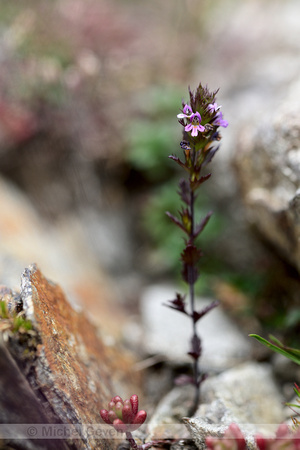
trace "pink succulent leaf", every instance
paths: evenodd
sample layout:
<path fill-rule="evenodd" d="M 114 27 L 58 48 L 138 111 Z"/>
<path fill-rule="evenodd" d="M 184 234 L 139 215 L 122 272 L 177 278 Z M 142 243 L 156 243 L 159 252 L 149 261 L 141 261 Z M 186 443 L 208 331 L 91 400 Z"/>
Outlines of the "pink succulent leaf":
<path fill-rule="evenodd" d="M 114 401 L 110 401 L 108 404 L 108 410 L 113 410 L 115 407 L 115 402 Z"/>
<path fill-rule="evenodd" d="M 259 450 L 266 450 L 267 448 L 267 443 L 265 438 L 261 435 L 256 435 L 255 439 L 256 443 L 257 446 Z"/>
<path fill-rule="evenodd" d="M 132 424 L 137 424 L 142 425 L 145 421 L 147 417 L 147 415 L 146 411 L 142 410 L 140 410 L 136 415 L 133 421 L 132 420 Z"/>
<path fill-rule="evenodd" d="M 224 433 L 224 437 L 218 438 L 210 436 L 206 438 L 206 444 L 209 450 L 229 449 L 246 450 L 247 448 L 245 439 L 241 431 L 238 426 L 233 422 Z"/>
<path fill-rule="evenodd" d="M 101 411 L 100 409 L 100 415 L 103 421 L 108 424 L 112 425 L 112 423 L 109 418 L 109 413 L 106 409 L 102 409 Z"/>
<path fill-rule="evenodd" d="M 125 424 L 131 424 L 135 416 L 135 414 L 133 414 L 132 408 L 130 404 L 125 404 L 122 411 L 122 419 Z"/>
<path fill-rule="evenodd" d="M 113 423 L 113 425 L 116 431 L 120 433 L 123 433 L 127 431 L 127 425 L 123 423 L 123 421 L 119 419 L 116 419 Z"/>
<path fill-rule="evenodd" d="M 130 401 L 132 409 L 133 414 L 136 415 L 138 412 L 138 396 L 136 395 L 132 395 L 130 399 Z"/>
<path fill-rule="evenodd" d="M 276 432 L 276 438 L 283 438 L 288 437 L 290 436 L 290 432 L 289 428 L 287 424 L 280 424 Z"/>
<path fill-rule="evenodd" d="M 116 413 L 112 410 L 111 409 L 108 413 L 108 417 L 110 421 L 111 425 L 117 418 L 117 417 Z"/>
<path fill-rule="evenodd" d="M 120 396 L 116 396 L 114 397 L 113 397 L 111 401 L 115 403 L 115 404 L 119 402 L 121 402 L 123 405 L 124 403 L 121 397 Z"/>
<path fill-rule="evenodd" d="M 244 450 L 247 448 L 245 439 L 243 434 L 237 424 L 234 423 L 233 422 L 225 433 L 225 436 L 227 432 L 227 437 L 232 438 L 234 438 L 237 444 L 238 450 Z"/>

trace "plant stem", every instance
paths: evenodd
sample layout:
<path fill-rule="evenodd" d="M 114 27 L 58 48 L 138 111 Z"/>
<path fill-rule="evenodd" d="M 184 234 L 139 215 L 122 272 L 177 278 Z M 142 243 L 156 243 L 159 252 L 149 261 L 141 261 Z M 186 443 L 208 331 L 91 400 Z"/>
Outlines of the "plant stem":
<path fill-rule="evenodd" d="M 195 221 L 194 212 L 195 197 L 194 192 L 192 188 L 192 180 L 193 172 L 191 172 L 190 177 L 190 218 L 191 222 L 190 229 L 189 243 L 194 246 L 194 225 Z M 195 301 L 194 280 L 190 276 L 189 287 L 190 303 L 193 325 L 193 336 L 192 340 L 196 340 L 200 338 L 197 335 L 196 322 L 194 318 L 195 305 Z M 199 358 L 194 358 L 194 377 L 195 391 L 194 402 L 192 408 L 192 413 L 194 413 L 198 406 L 200 396 L 199 373 L 199 367 L 198 362 Z M 192 152 L 192 167 L 194 167 L 195 155 L 195 150 L 193 147 Z M 193 267 L 191 269 L 193 272 Z"/>
<path fill-rule="evenodd" d="M 131 448 L 134 450 L 146 450 L 150 448 L 153 444 L 153 442 L 146 443 L 141 445 L 138 445 L 133 437 L 131 432 L 127 431 L 126 434 L 126 439 L 129 443 Z"/>

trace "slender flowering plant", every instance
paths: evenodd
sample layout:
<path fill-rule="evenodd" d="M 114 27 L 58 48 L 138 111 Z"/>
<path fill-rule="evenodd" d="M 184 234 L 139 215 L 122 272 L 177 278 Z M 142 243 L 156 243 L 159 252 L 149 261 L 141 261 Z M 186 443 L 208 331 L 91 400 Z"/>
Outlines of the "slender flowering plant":
<path fill-rule="evenodd" d="M 199 360 L 202 351 L 200 338 L 197 333 L 196 323 L 210 310 L 217 306 L 218 302 L 213 302 L 207 307 L 199 311 L 195 310 L 195 301 L 194 286 L 199 276 L 199 271 L 198 267 L 202 252 L 197 243 L 197 239 L 204 229 L 213 212 L 209 212 L 198 224 L 195 219 L 195 206 L 198 188 L 211 177 L 211 173 L 203 173 L 218 149 L 218 143 L 221 138 L 219 127 L 228 127 L 228 122 L 224 119 L 216 100 L 217 91 L 211 93 L 208 89 L 200 84 L 195 92 L 189 91 L 190 103 L 183 103 L 181 112 L 176 116 L 183 128 L 183 139 L 180 144 L 183 154 L 183 159 L 171 154 L 170 158 L 183 168 L 187 176 L 179 181 L 179 194 L 183 205 L 177 218 L 167 211 L 167 215 L 185 234 L 185 247 L 181 255 L 182 269 L 182 277 L 189 287 L 189 299 L 190 307 L 188 311 L 185 301 L 185 297 L 180 294 L 176 294 L 176 298 L 166 305 L 188 316 L 192 319 L 193 332 L 188 353 L 193 361 L 194 377 L 181 377 L 181 382 L 192 382 L 195 386 L 195 395 L 193 411 L 197 408 L 199 401 L 200 384 L 205 378 L 205 374 L 199 372 Z"/>

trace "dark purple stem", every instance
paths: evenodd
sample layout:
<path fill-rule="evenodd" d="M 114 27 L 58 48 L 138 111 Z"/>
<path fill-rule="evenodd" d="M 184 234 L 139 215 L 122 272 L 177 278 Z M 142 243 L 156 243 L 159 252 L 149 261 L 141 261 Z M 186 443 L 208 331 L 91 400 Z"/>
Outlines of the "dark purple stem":
<path fill-rule="evenodd" d="M 200 395 L 199 374 L 199 363 L 198 365 L 199 358 L 194 358 L 194 375 L 195 393 L 194 402 L 192 408 L 192 413 L 194 413 L 198 407 Z M 192 180 L 190 176 L 190 210 L 191 224 L 189 240 L 190 244 L 194 246 L 194 225 L 195 221 L 194 214 L 194 210 L 195 196 L 192 187 Z M 196 321 L 194 316 L 195 308 L 195 300 L 194 283 L 190 276 L 189 287 L 190 301 L 191 311 L 191 315 L 193 323 L 193 339 L 198 338 L 197 333 L 196 325 Z M 192 152 L 192 166 L 194 166 L 195 156 L 195 150 L 193 147 Z M 190 269 L 193 270 L 193 267 Z"/>

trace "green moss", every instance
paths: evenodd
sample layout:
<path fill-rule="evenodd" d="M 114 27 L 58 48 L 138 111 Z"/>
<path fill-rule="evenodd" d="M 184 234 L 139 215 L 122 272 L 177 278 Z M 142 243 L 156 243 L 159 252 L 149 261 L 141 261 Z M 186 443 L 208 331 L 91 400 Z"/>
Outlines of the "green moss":
<path fill-rule="evenodd" d="M 16 333 L 17 332 L 26 332 L 33 329 L 31 321 L 21 316 L 15 316 L 13 320 L 13 326 L 12 331 Z"/>
<path fill-rule="evenodd" d="M 6 303 L 4 301 L 0 301 L 0 318 L 5 319 L 9 318 L 7 307 Z"/>

